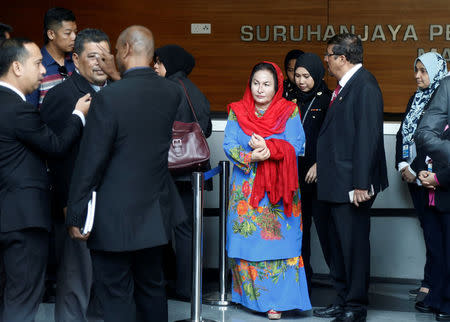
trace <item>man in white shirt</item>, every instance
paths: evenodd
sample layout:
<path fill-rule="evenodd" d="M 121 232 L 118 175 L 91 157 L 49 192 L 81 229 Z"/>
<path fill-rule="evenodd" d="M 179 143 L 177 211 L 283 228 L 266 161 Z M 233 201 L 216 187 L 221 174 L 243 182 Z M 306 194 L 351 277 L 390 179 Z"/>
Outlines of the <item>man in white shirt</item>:
<path fill-rule="evenodd" d="M 79 100 L 68 123 L 67 129 L 58 136 L 51 131 L 41 119 L 37 108 L 25 101 L 25 95 L 30 93 L 38 87 L 45 73 L 45 69 L 42 64 L 42 56 L 37 45 L 26 39 L 6 39 L 0 47 L 0 127 L 0 247 L 6 278 L 4 289 L 4 300 L 1 304 L 0 313 L 4 322 L 33 321 L 42 297 L 45 270 L 48 252 L 48 233 L 51 227 L 49 182 L 43 155 L 58 155 L 67 151 L 80 135 L 90 103 L 90 96 L 85 96 Z"/>
<path fill-rule="evenodd" d="M 325 57 L 329 71 L 339 82 L 333 94 L 328 111 L 319 134 L 317 149 L 317 177 L 318 197 L 328 210 L 327 219 L 316 228 L 329 235 L 330 271 L 337 293 L 334 303 L 325 309 L 318 309 L 313 312 L 315 316 L 328 318 L 335 317 L 334 322 L 366 321 L 368 298 L 368 289 L 370 273 L 370 247 L 369 243 L 370 221 L 369 210 L 373 203 L 376 194 L 386 188 L 388 183 L 383 138 L 383 103 L 381 91 L 374 76 L 362 66 L 363 52 L 361 40 L 353 34 L 339 34 L 329 40 Z"/>

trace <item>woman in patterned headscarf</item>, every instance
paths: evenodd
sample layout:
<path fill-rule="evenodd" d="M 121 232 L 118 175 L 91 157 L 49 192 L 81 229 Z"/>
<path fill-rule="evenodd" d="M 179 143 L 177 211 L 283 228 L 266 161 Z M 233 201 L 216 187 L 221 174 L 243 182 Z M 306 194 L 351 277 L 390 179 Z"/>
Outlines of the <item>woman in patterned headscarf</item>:
<path fill-rule="evenodd" d="M 424 269 L 424 277 L 419 290 L 411 290 L 410 294 L 418 293 L 416 299 L 416 309 L 422 312 L 432 312 L 431 308 L 424 304 L 424 300 L 430 290 L 430 282 L 433 269 L 432 257 L 434 249 L 430 243 L 429 239 L 431 232 L 429 232 L 427 218 L 424 214 L 424 209 L 427 205 L 428 199 L 428 190 L 416 184 L 419 182 L 417 176 L 418 172 L 423 168 L 426 156 L 417 151 L 413 136 L 417 128 L 419 121 L 431 102 L 441 81 L 447 74 L 447 67 L 446 62 L 441 55 L 433 52 L 429 52 L 422 55 L 415 60 L 414 67 L 414 74 L 418 88 L 409 100 L 403 121 L 397 134 L 396 151 L 396 167 L 400 173 L 403 180 L 407 182 L 411 197 L 424 233 L 424 237 L 426 249 L 426 263 Z"/>

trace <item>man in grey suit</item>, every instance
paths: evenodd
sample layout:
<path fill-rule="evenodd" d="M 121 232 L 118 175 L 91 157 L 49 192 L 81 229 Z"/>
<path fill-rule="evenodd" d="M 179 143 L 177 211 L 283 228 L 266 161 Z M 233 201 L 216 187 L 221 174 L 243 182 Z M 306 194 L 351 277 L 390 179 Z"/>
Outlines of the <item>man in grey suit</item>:
<path fill-rule="evenodd" d="M 95 281 L 104 311 L 104 322 L 135 321 L 134 302 L 139 320 L 164 322 L 168 320 L 167 303 L 162 266 L 163 247 L 170 240 L 172 227 L 186 219 L 181 200 L 168 170 L 168 152 L 171 140 L 172 125 L 184 94 L 177 84 L 160 77 L 149 67 L 153 57 L 154 45 L 152 33 L 147 28 L 133 25 L 122 32 L 117 41 L 116 61 L 123 78 L 105 88 L 94 97 L 81 144 L 70 188 L 66 223 L 73 238 L 85 239 L 91 251 Z M 82 235 L 80 229 L 84 224 L 87 205 L 93 191 L 97 192 L 94 226 L 90 234 Z"/>

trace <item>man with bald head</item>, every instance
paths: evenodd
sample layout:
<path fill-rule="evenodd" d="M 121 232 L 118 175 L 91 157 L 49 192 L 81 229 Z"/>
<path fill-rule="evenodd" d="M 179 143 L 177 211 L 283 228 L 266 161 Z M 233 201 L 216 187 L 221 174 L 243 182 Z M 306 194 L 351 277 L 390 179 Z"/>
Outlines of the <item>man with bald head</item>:
<path fill-rule="evenodd" d="M 162 255 L 164 247 L 170 239 L 172 227 L 185 219 L 182 203 L 168 170 L 168 152 L 171 140 L 171 131 L 177 110 L 183 97 L 183 93 L 176 84 L 158 76 L 150 67 L 154 49 L 153 35 L 146 27 L 132 25 L 120 34 L 116 47 L 116 62 L 122 79 L 105 88 L 92 98 L 92 106 L 83 135 L 70 189 L 66 222 L 72 238 L 86 240 L 91 252 L 95 281 L 98 287 L 98 295 L 103 305 L 105 322 L 120 321 L 154 321 L 163 322 L 168 320 L 165 286 L 162 268 Z M 92 232 L 85 235 L 79 230 L 84 224 L 87 205 L 93 191 L 97 192 L 94 226 Z M 135 302 L 137 317 L 133 315 Z"/>

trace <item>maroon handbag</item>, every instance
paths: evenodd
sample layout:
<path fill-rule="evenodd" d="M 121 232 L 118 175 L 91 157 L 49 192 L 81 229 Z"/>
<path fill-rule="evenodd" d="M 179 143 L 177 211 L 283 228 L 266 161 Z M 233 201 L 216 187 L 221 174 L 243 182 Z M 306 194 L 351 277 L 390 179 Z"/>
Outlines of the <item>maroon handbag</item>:
<path fill-rule="evenodd" d="M 168 156 L 168 165 L 170 172 L 177 173 L 200 171 L 208 164 L 210 157 L 210 150 L 205 136 L 199 124 L 189 96 L 183 83 L 180 79 L 179 81 L 184 89 L 188 102 L 195 119 L 195 122 L 188 123 L 177 121 L 173 122 L 172 133 L 172 139 Z"/>

